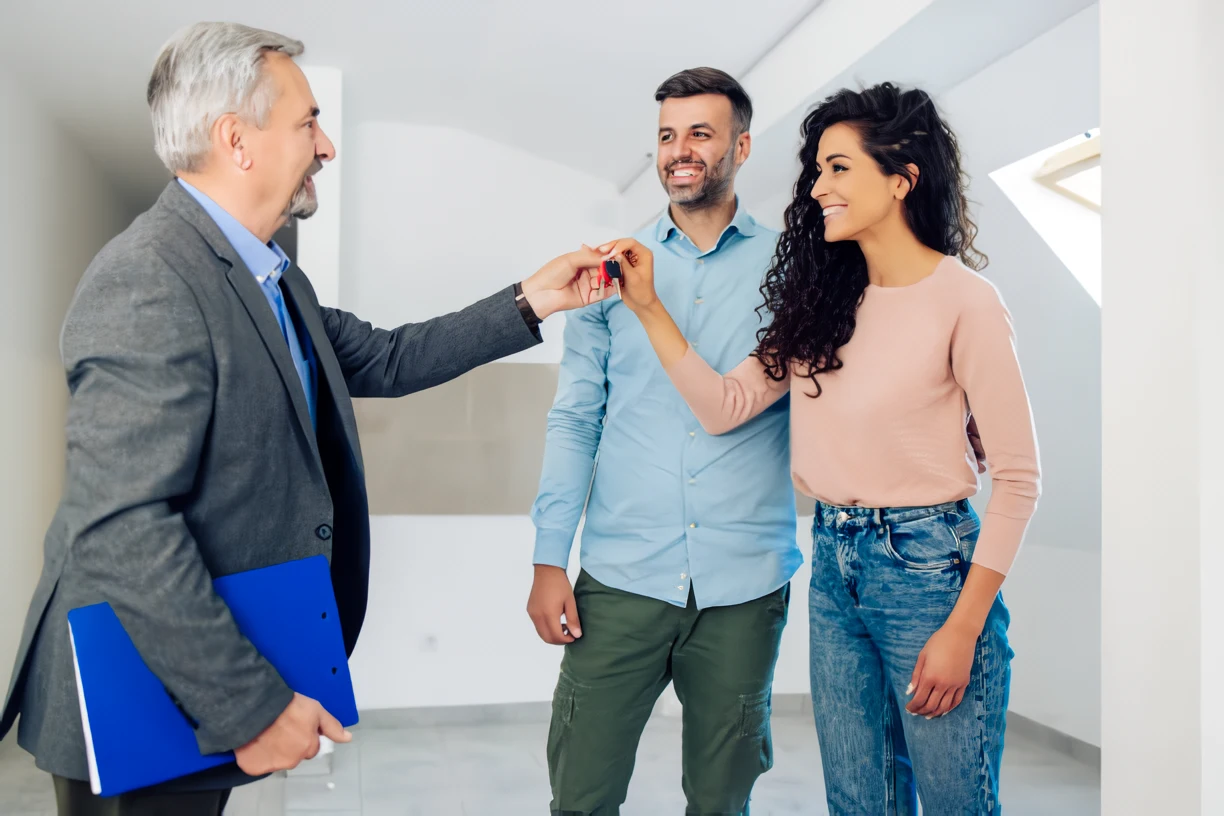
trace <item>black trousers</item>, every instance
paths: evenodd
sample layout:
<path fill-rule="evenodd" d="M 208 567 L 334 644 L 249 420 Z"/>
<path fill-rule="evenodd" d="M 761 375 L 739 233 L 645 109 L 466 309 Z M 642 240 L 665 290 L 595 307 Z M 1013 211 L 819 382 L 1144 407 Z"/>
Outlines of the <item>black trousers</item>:
<path fill-rule="evenodd" d="M 230 795 L 230 789 L 223 790 L 177 793 L 143 793 L 138 791 L 111 797 L 93 795 L 89 782 L 53 776 L 59 816 L 221 816 Z"/>

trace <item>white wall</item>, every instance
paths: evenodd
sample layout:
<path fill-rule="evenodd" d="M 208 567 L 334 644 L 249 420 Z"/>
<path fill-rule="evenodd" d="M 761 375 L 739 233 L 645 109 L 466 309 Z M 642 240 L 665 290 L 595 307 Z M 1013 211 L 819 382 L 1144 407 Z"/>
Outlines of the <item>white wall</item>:
<path fill-rule="evenodd" d="M 448 128 L 362 122 L 345 130 L 348 141 L 342 232 L 343 275 L 340 293 L 342 306 L 378 326 L 391 327 L 453 311 L 533 274 L 543 263 L 566 252 L 619 237 L 617 195 L 613 184 L 471 134 Z M 563 315 L 546 321 L 543 345 L 515 356 L 514 361 L 560 362 Z"/>
<path fill-rule="evenodd" d="M 96 252 L 129 222 L 124 208 L 84 156 L 21 92 L 13 77 L 0 72 L 0 110 L 5 111 L 7 126 L 0 128 L 0 242 L 5 257 L 0 280 L 5 295 L 0 300 L 0 375 L 5 399 L 0 400 L 0 514 L 5 526 L 0 552 L 0 677 L 5 689 L 28 604 L 41 569 L 43 537 L 59 497 L 64 459 L 63 427 L 68 393 L 58 351 L 59 328 L 75 285 Z"/>

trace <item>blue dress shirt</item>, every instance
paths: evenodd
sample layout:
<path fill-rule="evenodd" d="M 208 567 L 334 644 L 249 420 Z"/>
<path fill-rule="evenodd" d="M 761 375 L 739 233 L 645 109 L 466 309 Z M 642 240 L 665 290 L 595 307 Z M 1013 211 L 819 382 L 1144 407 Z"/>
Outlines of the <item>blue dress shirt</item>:
<path fill-rule="evenodd" d="M 698 607 L 733 605 L 760 598 L 787 583 L 803 561 L 797 541 L 795 497 L 789 466 L 789 397 L 785 397 L 742 427 L 718 437 L 706 434 L 664 372 L 639 321 L 622 302 L 613 298 L 567 315 L 557 394 L 548 418 L 546 448 L 538 495 L 531 513 L 537 532 L 534 563 L 565 567 L 585 507 L 580 557 L 583 569 L 604 585 L 684 607 L 692 588 Z M 657 294 L 697 352 L 722 374 L 736 366 L 754 349 L 762 318 L 754 310 L 764 302 L 759 290 L 779 237 L 739 209 L 713 249 L 702 253 L 667 215 L 634 237 L 654 251 Z"/>

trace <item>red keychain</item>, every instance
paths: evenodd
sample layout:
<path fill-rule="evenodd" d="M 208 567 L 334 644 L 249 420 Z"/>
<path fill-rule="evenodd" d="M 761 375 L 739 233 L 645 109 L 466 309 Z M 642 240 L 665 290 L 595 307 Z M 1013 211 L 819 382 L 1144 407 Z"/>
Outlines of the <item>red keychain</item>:
<path fill-rule="evenodd" d="M 618 261 L 611 259 L 601 261 L 600 270 L 600 285 L 601 291 L 605 285 L 611 286 L 614 285 L 616 289 L 618 298 L 621 294 L 620 287 L 620 282 L 622 278 L 622 271 Z"/>

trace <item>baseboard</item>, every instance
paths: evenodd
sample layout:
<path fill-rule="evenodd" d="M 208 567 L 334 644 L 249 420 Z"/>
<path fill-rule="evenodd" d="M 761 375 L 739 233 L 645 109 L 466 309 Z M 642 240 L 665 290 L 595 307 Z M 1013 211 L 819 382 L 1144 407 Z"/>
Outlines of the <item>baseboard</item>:
<path fill-rule="evenodd" d="M 1099 772 L 1101 767 L 1101 749 L 1097 746 L 1059 731 L 1010 710 L 1007 715 L 1007 728 L 1009 733 L 1019 734 L 1046 747 L 1093 767 Z"/>
<path fill-rule="evenodd" d="M 459 725 L 479 725 L 505 723 L 547 723 L 551 717 L 551 702 L 526 702 L 519 703 L 445 706 L 366 710 L 361 710 L 359 728 L 368 729 L 388 729 Z"/>
<path fill-rule="evenodd" d="M 547 723 L 551 717 L 551 702 L 524 702 L 518 703 L 361 710 L 359 727 L 367 729 L 388 729 L 459 725 L 477 725 L 507 723 Z M 787 715 L 810 714 L 810 696 L 806 694 L 774 694 L 772 705 L 775 713 Z M 654 711 L 653 717 L 675 716 L 664 710 L 665 697 L 661 697 Z"/>

